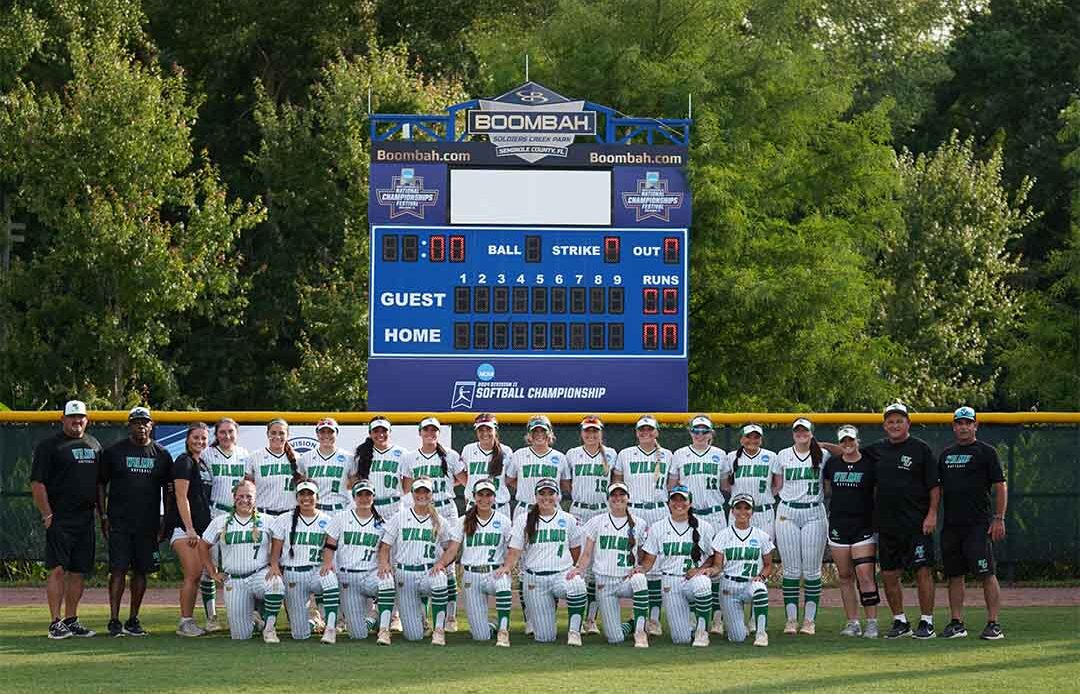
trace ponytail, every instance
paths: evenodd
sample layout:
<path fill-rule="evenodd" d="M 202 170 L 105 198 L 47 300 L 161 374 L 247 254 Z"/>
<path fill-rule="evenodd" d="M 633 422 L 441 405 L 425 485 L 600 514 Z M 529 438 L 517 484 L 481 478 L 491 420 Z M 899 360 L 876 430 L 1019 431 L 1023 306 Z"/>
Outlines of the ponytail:
<path fill-rule="evenodd" d="M 535 541 L 540 512 L 538 504 L 533 504 L 529 509 L 526 520 L 525 529 L 525 533 L 528 543 L 531 543 Z"/>
<path fill-rule="evenodd" d="M 636 543 L 635 536 L 635 522 L 632 514 L 628 512 L 627 514 L 628 530 L 628 551 L 633 552 Z"/>
<path fill-rule="evenodd" d="M 289 462 L 292 473 L 292 481 L 295 486 L 297 484 L 305 478 L 300 472 L 297 465 L 297 458 L 293 449 L 287 440 L 284 446 L 284 452 L 286 457 Z"/>
<path fill-rule="evenodd" d="M 475 504 L 467 510 L 465 514 L 463 523 L 464 533 L 466 537 L 471 537 L 476 533 L 478 522 L 478 508 Z"/>
<path fill-rule="evenodd" d="M 605 477 L 610 479 L 610 475 L 611 471 L 606 456 L 606 450 L 602 442 L 601 442 L 599 446 L 599 452 L 602 466 L 604 471 Z"/>
<path fill-rule="evenodd" d="M 357 474 L 359 479 L 369 479 L 370 471 L 372 465 L 374 449 L 374 441 L 369 435 L 362 444 L 357 446 L 355 453 L 355 459 L 357 463 Z"/>
<path fill-rule="evenodd" d="M 498 436 L 498 430 L 493 427 L 494 437 L 494 445 L 488 465 L 487 475 L 494 480 L 499 478 L 503 474 L 504 460 L 504 453 L 502 449 L 502 445 Z"/>
<path fill-rule="evenodd" d="M 692 508 L 688 508 L 688 524 L 692 530 L 692 541 L 693 545 L 691 551 L 691 558 L 695 566 L 701 563 L 702 551 L 699 545 L 700 541 L 699 522 L 694 513 Z"/>
<path fill-rule="evenodd" d="M 810 454 L 812 462 L 812 466 L 815 471 L 819 470 L 822 462 L 823 456 L 822 450 L 815 437 L 812 436 L 810 442 Z"/>
<path fill-rule="evenodd" d="M 429 507 L 429 518 L 431 519 L 432 527 L 434 534 L 434 542 L 438 545 L 438 536 L 440 532 L 442 520 L 433 503 Z"/>
<path fill-rule="evenodd" d="M 291 524 L 289 536 L 289 559 L 293 558 L 294 552 L 294 543 L 298 518 L 300 514 L 300 507 L 298 503 L 294 508 L 292 512 Z"/>
<path fill-rule="evenodd" d="M 733 461 L 732 472 L 729 477 L 729 481 L 732 486 L 735 482 L 736 476 L 736 472 L 739 466 L 739 459 L 744 452 L 744 447 L 740 444 L 739 448 L 737 449 L 735 457 Z"/>
<path fill-rule="evenodd" d="M 441 443 L 436 442 L 436 449 L 441 461 L 441 473 L 444 478 L 448 476 L 447 453 Z"/>

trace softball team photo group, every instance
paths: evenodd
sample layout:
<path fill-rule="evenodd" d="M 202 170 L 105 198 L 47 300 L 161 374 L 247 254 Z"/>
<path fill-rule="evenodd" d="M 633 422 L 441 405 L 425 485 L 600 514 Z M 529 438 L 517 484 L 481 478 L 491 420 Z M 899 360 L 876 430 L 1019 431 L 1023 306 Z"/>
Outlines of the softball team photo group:
<path fill-rule="evenodd" d="M 962 406 L 953 415 L 954 442 L 936 457 L 926 443 L 911 435 L 907 407 L 895 402 L 883 410 L 884 438 L 865 444 L 854 426 L 840 426 L 832 443 L 819 440 L 810 419 L 796 418 L 780 452 L 767 449 L 761 425 L 743 425 L 735 451 L 714 446 L 714 423 L 704 414 L 688 421 L 688 444 L 673 452 L 659 444 L 660 424 L 649 414 L 636 420 L 634 445 L 617 451 L 604 445 L 604 422 L 595 415 L 580 420 L 580 440 L 563 453 L 547 415 L 532 416 L 513 449 L 494 414 L 479 414 L 472 423 L 476 438 L 457 452 L 439 443 L 443 425 L 433 416 L 419 422 L 420 447 L 410 451 L 393 442 L 393 424 L 382 416 L 368 422 L 368 438 L 353 451 L 338 447 L 339 424 L 328 416 L 316 424 L 317 447 L 298 455 L 289 444 L 289 424 L 280 418 L 268 422 L 265 447 L 250 452 L 237 445 L 239 426 L 231 419 L 188 425 L 183 453 L 174 458 L 152 439 L 152 413 L 142 406 L 128 413 L 128 437 L 104 449 L 89 433 L 86 406 L 75 400 L 65 404 L 61 432 L 39 444 L 34 455 L 31 490 L 45 529 L 51 639 L 95 636 L 77 617 L 85 576 L 93 570 L 98 524 L 108 546 L 110 618 L 105 630 L 111 636 L 147 636 L 138 617 L 149 575 L 160 567 L 159 542 L 168 541 L 183 570 L 177 635 L 194 638 L 227 628 L 232 639 L 280 643 L 284 607 L 291 639 L 335 644 L 341 636 L 390 646 L 396 638 L 446 646 L 446 633 L 458 631 L 461 604 L 471 639 L 509 648 L 515 595 L 524 618 L 524 634 L 539 643 L 560 641 L 557 607 L 566 603 L 565 643 L 578 648 L 586 635 L 645 649 L 657 639 L 706 648 L 713 637 L 764 647 L 770 644 L 768 579 L 780 561 L 786 639 L 816 634 L 826 547 L 836 568 L 846 620 L 842 636 L 934 639 L 934 533 L 939 529 L 951 618 L 939 636 L 962 639 L 965 577 L 981 580 L 989 615 L 982 639 L 1001 639 L 992 544 L 1004 538 L 1005 490 L 1001 465 L 994 448 L 978 440 L 975 410 Z M 918 588 L 919 620 L 908 622 L 901 585 L 903 571 L 912 570 Z M 878 626 L 882 591 L 892 622 Z M 129 592 L 127 616 L 120 615 L 124 592 Z M 206 618 L 200 627 L 195 615 L 199 601 Z M 455 488 L 465 489 L 461 515 Z M 218 614 L 218 595 L 223 597 L 225 621 Z"/>

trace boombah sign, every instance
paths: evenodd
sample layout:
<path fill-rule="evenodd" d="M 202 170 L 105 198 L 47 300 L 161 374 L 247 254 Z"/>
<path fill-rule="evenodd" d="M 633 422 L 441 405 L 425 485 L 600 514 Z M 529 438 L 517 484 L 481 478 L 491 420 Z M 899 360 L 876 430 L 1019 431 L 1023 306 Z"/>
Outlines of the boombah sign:
<path fill-rule="evenodd" d="M 568 98 L 532 81 L 498 96 L 450 105 L 445 114 L 374 114 L 370 119 L 372 146 L 369 190 L 370 262 L 369 408 L 387 410 L 683 411 L 687 406 L 687 332 L 689 232 L 692 201 L 686 178 L 690 123 L 689 119 L 632 118 L 586 100 Z"/>

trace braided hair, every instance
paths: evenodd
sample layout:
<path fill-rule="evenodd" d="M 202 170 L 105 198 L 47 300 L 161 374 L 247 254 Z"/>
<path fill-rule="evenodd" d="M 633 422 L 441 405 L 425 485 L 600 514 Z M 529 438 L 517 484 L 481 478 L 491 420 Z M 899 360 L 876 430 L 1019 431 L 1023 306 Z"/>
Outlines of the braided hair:
<path fill-rule="evenodd" d="M 815 436 L 812 436 L 810 442 L 810 454 L 812 462 L 812 466 L 815 472 L 819 470 L 822 463 L 823 457 L 822 450 Z"/>
<path fill-rule="evenodd" d="M 442 444 L 437 442 L 436 445 L 436 451 L 440 457 L 441 465 L 440 467 L 441 473 L 444 478 L 448 476 L 447 452 L 446 451 Z"/>
<path fill-rule="evenodd" d="M 700 541 L 699 522 L 693 511 L 692 507 L 688 507 L 688 516 L 687 520 L 688 524 L 692 530 L 692 539 L 693 545 L 691 551 L 691 558 L 695 566 L 699 565 L 702 557 L 702 551 L 699 545 Z"/>
<path fill-rule="evenodd" d="M 357 473 L 359 479 L 368 479 L 373 460 L 375 442 L 369 434 L 366 439 L 362 443 L 358 445 L 355 451 L 355 459 L 357 463 Z M 371 419 L 369 423 L 379 419 L 385 419 L 382 415 L 377 415 Z"/>
<path fill-rule="evenodd" d="M 532 543 L 535 541 L 540 513 L 539 510 L 539 504 L 533 504 L 530 508 L 527 515 L 525 526 L 525 533 L 528 543 Z"/>
<path fill-rule="evenodd" d="M 732 471 L 729 476 L 729 483 L 733 485 L 735 483 L 736 475 L 739 465 L 739 460 L 745 451 L 741 443 L 737 450 L 732 466 Z"/>

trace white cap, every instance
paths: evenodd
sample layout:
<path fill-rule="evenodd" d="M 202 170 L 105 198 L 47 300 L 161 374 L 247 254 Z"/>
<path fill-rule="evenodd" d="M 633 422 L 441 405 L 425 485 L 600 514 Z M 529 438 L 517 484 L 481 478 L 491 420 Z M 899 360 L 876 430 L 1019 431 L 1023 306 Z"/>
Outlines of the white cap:
<path fill-rule="evenodd" d="M 77 400 L 71 400 L 66 403 L 64 407 L 63 414 L 65 416 L 87 416 L 87 411 L 86 406 L 84 402 Z"/>
<path fill-rule="evenodd" d="M 813 426 L 812 422 L 808 419 L 804 418 L 798 418 L 793 422 L 792 427 L 793 431 L 796 428 L 801 426 L 812 432 L 813 430 Z"/>
<path fill-rule="evenodd" d="M 901 402 L 897 401 L 887 406 L 884 411 L 883 416 L 887 417 L 890 413 L 900 413 L 908 417 L 908 408 Z"/>
<path fill-rule="evenodd" d="M 136 406 L 129 411 L 128 418 L 129 422 L 140 420 L 152 420 L 151 413 L 148 408 L 141 406 Z"/>
<path fill-rule="evenodd" d="M 415 479 L 412 483 L 410 490 L 414 492 L 420 489 L 425 489 L 429 491 L 433 491 L 433 482 L 428 478 L 423 477 Z"/>
<path fill-rule="evenodd" d="M 552 425 L 550 419 L 545 415 L 533 415 L 528 421 L 527 426 L 527 431 L 531 431 L 537 428 L 541 428 L 550 433 L 552 430 Z"/>
<path fill-rule="evenodd" d="M 655 417 L 651 415 L 644 415 L 638 419 L 635 425 L 635 429 L 639 429 L 648 426 L 658 430 L 659 425 Z"/>
<path fill-rule="evenodd" d="M 837 436 L 838 441 L 847 438 L 858 439 L 858 431 L 856 427 L 852 425 L 843 425 L 838 429 Z"/>
<path fill-rule="evenodd" d="M 498 429 L 498 424 L 496 416 L 493 414 L 487 413 L 483 413 L 474 418 L 474 430 L 484 426 L 492 427 L 494 429 Z"/>
<path fill-rule="evenodd" d="M 318 421 L 315 427 L 315 431 L 317 432 L 322 429 L 327 428 L 332 429 L 336 433 L 340 430 L 337 422 L 334 418 L 328 417 L 324 417 Z"/>
<path fill-rule="evenodd" d="M 742 427 L 741 432 L 741 436 L 747 436 L 752 433 L 756 433 L 763 436 L 763 430 L 760 425 L 751 423 L 746 425 Z"/>
<path fill-rule="evenodd" d="M 581 430 L 591 429 L 602 430 L 605 426 L 599 416 L 593 415 L 589 415 L 584 417 L 580 425 Z"/>
<path fill-rule="evenodd" d="M 541 478 L 535 483 L 534 490 L 536 494 L 545 489 L 549 489 L 558 494 L 561 492 L 558 484 L 553 478 Z"/>
<path fill-rule="evenodd" d="M 488 491 L 494 494 L 498 493 L 495 484 L 490 479 L 484 478 L 479 480 L 474 484 L 473 491 L 474 495 L 481 491 Z"/>
<path fill-rule="evenodd" d="M 421 421 L 418 428 L 421 430 L 428 426 L 433 426 L 437 429 L 441 429 L 441 424 L 435 416 L 425 418 Z"/>
<path fill-rule="evenodd" d="M 297 484 L 296 489 L 296 493 L 297 497 L 302 491 L 310 491 L 317 496 L 318 494 L 318 487 L 317 483 L 311 480 L 304 480 Z"/>
<path fill-rule="evenodd" d="M 381 417 L 379 417 L 374 419 L 369 423 L 368 428 L 369 432 L 375 429 L 380 427 L 385 428 L 389 433 L 392 428 L 390 423 L 388 419 Z"/>
<path fill-rule="evenodd" d="M 689 427 L 691 430 L 697 428 L 706 428 L 713 429 L 714 427 L 712 420 L 707 415 L 697 415 L 690 421 Z"/>
<path fill-rule="evenodd" d="M 754 506 L 754 497 L 748 493 L 742 492 L 734 495 L 731 499 L 731 507 L 733 507 L 739 503 L 746 503 L 752 510 Z"/>
<path fill-rule="evenodd" d="M 621 482 L 613 482 L 608 485 L 606 494 L 609 498 L 614 491 L 621 490 L 629 496 L 630 492 L 628 487 L 625 483 Z"/>

